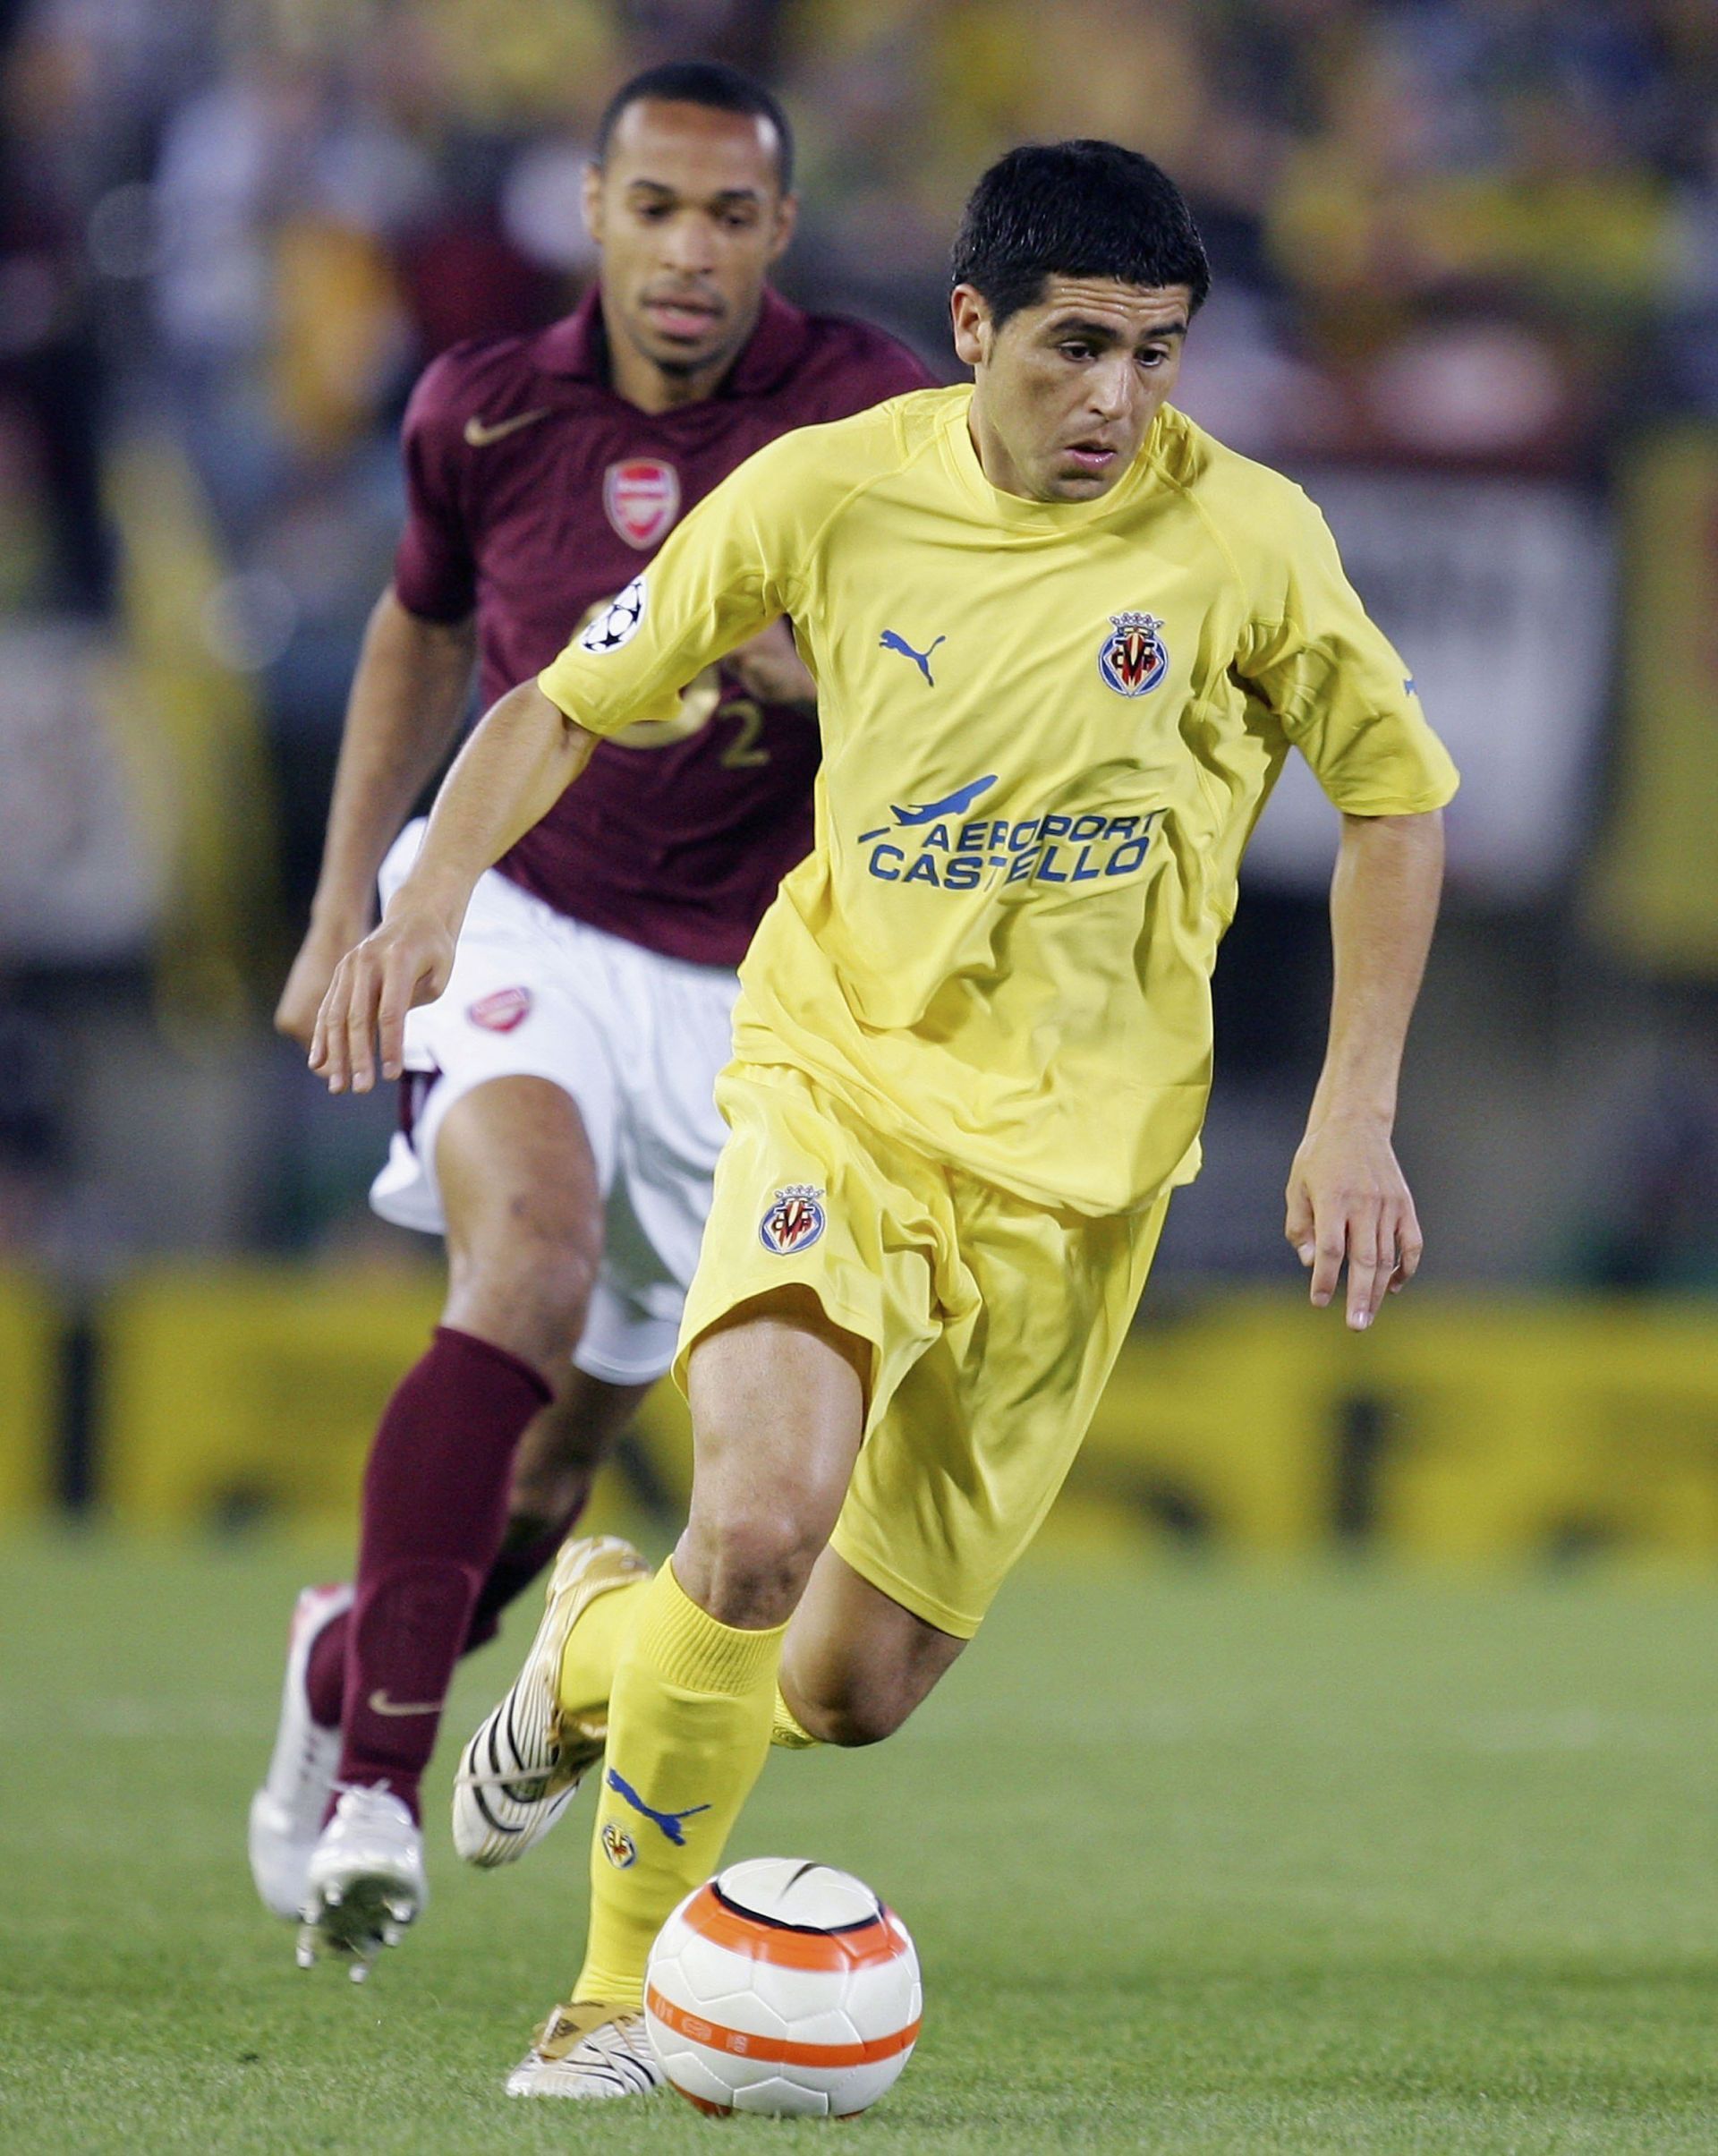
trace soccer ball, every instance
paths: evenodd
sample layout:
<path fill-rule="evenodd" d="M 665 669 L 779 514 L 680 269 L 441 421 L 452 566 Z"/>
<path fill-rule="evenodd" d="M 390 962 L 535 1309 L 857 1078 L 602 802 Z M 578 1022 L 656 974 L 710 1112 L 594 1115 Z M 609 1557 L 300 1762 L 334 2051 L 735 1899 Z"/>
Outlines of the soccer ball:
<path fill-rule="evenodd" d="M 827 1865 L 772 1857 L 736 1863 L 688 1896 L 668 1918 L 651 1952 L 645 1983 L 646 2024 L 651 2045 L 672 2085 L 703 2111 L 845 2117 L 864 2109 L 894 2084 L 911 2053 L 920 2028 L 923 1996 L 916 1952 L 903 1923 L 861 1880 Z"/>

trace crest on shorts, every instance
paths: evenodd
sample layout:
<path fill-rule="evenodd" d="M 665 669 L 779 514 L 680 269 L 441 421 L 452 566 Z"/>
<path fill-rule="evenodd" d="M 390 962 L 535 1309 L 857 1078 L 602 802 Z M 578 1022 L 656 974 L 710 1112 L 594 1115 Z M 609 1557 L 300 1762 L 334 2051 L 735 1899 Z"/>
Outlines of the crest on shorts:
<path fill-rule="evenodd" d="M 515 1030 L 530 1013 L 533 1000 L 530 990 L 522 986 L 509 986 L 488 993 L 469 1005 L 466 1015 L 471 1022 L 488 1030 L 505 1034 Z"/>
<path fill-rule="evenodd" d="M 627 544 L 642 551 L 657 545 L 677 517 L 681 497 L 680 483 L 675 468 L 659 459 L 640 457 L 622 460 L 608 466 L 603 478 L 603 507 L 615 530 Z"/>
<path fill-rule="evenodd" d="M 821 1189 L 802 1184 L 778 1189 L 760 1224 L 760 1238 L 766 1249 L 778 1256 L 790 1255 L 812 1246 L 821 1236 L 827 1224 Z"/>
<path fill-rule="evenodd" d="M 607 1860 L 617 1869 L 628 1869 L 637 1862 L 637 1848 L 632 1836 L 612 1821 L 605 1821 L 601 1828 L 600 1840 Z"/>
<path fill-rule="evenodd" d="M 1100 648 L 1099 667 L 1103 680 L 1114 692 L 1129 698 L 1144 695 L 1160 685 L 1169 668 L 1169 653 L 1161 635 L 1162 620 L 1146 611 L 1125 610 L 1111 617 L 1111 630 Z"/>

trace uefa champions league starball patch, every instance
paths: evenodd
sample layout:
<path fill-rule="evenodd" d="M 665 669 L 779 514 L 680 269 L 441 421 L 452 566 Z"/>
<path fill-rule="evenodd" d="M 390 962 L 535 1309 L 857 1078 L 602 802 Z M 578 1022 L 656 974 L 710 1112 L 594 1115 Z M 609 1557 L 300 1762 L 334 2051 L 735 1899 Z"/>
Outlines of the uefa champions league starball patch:
<path fill-rule="evenodd" d="M 637 632 L 646 612 L 647 594 L 644 577 L 635 578 L 607 605 L 599 609 L 576 639 L 578 648 L 593 655 L 605 655 L 625 645 Z"/>
<path fill-rule="evenodd" d="M 1161 635 L 1162 621 L 1146 611 L 1125 610 L 1110 618 L 1112 626 L 1099 651 L 1099 669 L 1103 680 L 1115 693 L 1132 699 L 1159 686 L 1169 668 L 1169 653 Z"/>
<path fill-rule="evenodd" d="M 822 1236 L 826 1224 L 822 1189 L 813 1186 L 790 1186 L 777 1190 L 760 1223 L 760 1237 L 764 1248 L 775 1255 L 787 1256 L 809 1248 Z"/>

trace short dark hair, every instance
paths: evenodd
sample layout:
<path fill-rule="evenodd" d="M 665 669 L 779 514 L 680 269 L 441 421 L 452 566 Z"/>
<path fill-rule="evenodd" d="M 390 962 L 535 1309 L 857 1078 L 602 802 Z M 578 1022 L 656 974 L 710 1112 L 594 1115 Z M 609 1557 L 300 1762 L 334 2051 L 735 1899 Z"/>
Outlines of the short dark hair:
<path fill-rule="evenodd" d="M 1172 180 L 1152 159 L 1109 141 L 1084 139 L 1017 147 L 983 174 L 965 206 L 952 251 L 951 284 L 973 285 L 984 300 L 998 328 L 1018 310 L 1038 303 L 1049 276 L 1099 277 L 1144 288 L 1186 285 L 1195 311 L 1210 292 L 1210 266 L 1187 203 Z"/>
<path fill-rule="evenodd" d="M 778 146 L 778 176 L 783 195 L 792 191 L 795 148 L 791 125 L 777 98 L 761 84 L 730 66 L 712 61 L 684 61 L 659 64 L 633 76 L 613 94 L 599 119 L 595 145 L 595 163 L 604 165 L 615 127 L 625 112 L 636 103 L 648 100 L 685 103 L 767 120 L 775 131 Z"/>

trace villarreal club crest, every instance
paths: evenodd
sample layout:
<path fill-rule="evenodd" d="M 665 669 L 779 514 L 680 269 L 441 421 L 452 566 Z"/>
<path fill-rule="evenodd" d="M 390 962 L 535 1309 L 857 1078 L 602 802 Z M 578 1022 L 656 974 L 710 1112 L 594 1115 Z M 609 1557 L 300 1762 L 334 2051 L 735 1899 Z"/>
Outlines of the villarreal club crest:
<path fill-rule="evenodd" d="M 760 1224 L 760 1237 L 766 1249 L 778 1256 L 789 1256 L 815 1243 L 823 1233 L 826 1222 L 821 1190 L 812 1185 L 790 1186 L 777 1191 Z"/>
<path fill-rule="evenodd" d="M 1169 652 L 1161 635 L 1162 621 L 1146 611 L 1125 610 L 1111 617 L 1111 628 L 1099 652 L 1099 669 L 1103 680 L 1115 693 L 1132 699 L 1158 687 L 1169 668 Z"/>

